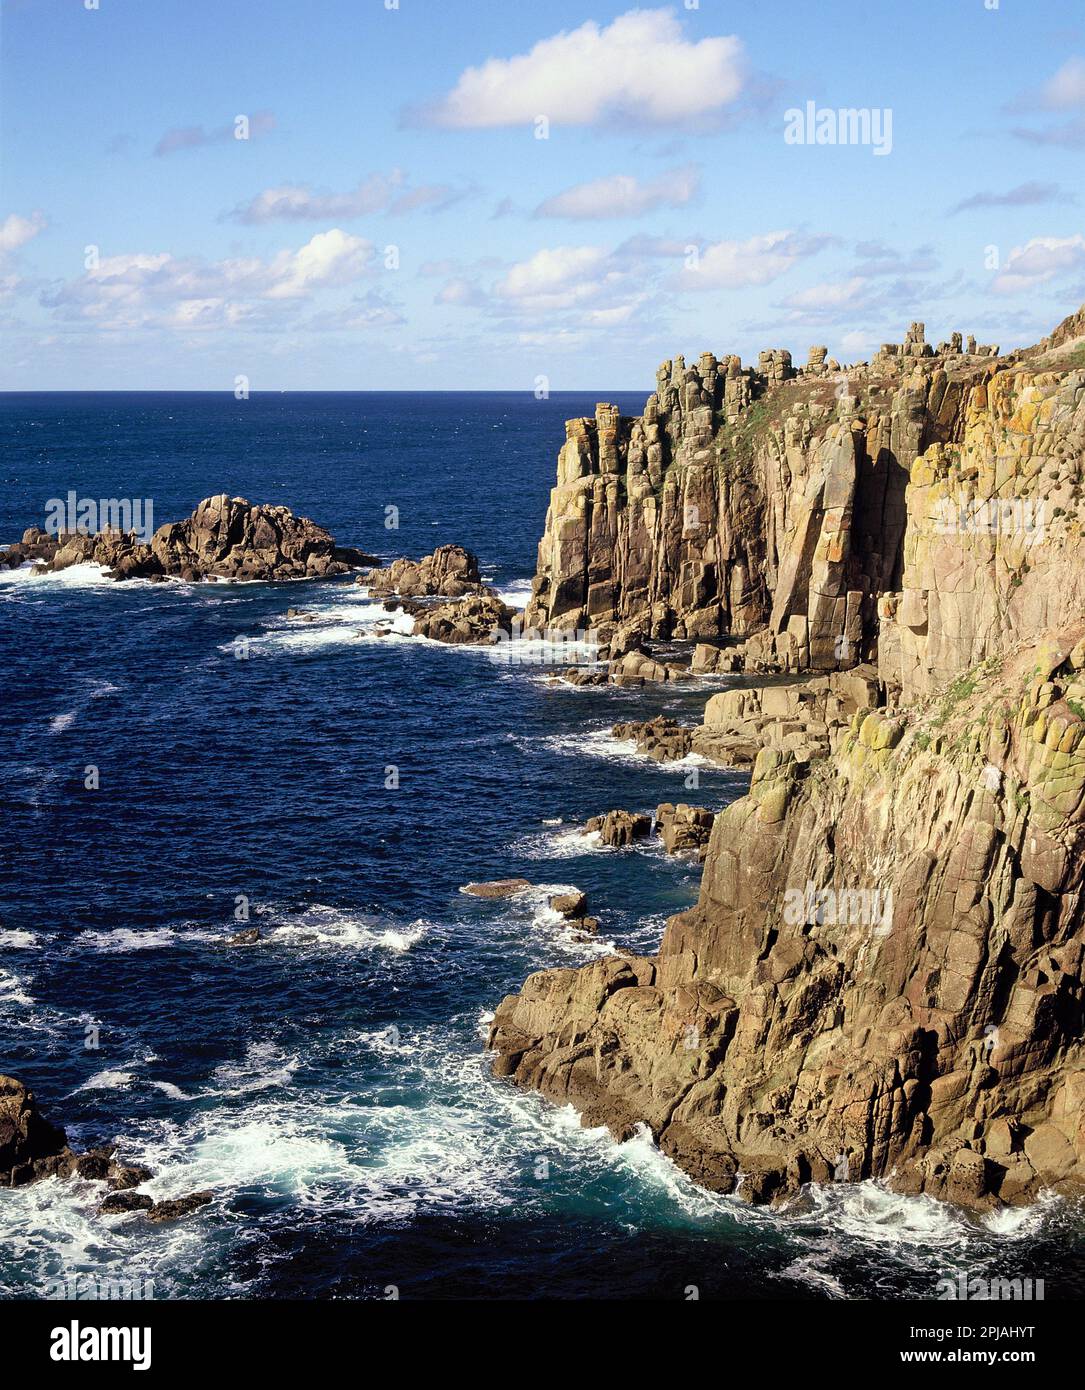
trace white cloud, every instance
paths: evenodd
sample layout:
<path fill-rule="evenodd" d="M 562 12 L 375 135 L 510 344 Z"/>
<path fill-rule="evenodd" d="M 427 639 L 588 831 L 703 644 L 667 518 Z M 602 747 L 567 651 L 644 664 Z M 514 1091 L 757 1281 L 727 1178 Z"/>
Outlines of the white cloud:
<path fill-rule="evenodd" d="M 801 260 L 815 253 L 828 243 L 828 238 L 804 236 L 793 231 L 784 230 L 751 237 L 743 241 L 725 240 L 707 245 L 702 251 L 696 264 L 685 268 L 678 279 L 679 288 L 687 289 L 740 288 L 765 285 L 779 278 Z"/>
<path fill-rule="evenodd" d="M 479 287 L 465 277 L 455 276 L 446 281 L 434 297 L 434 303 L 462 307 L 473 307 L 485 302 L 486 297 Z"/>
<path fill-rule="evenodd" d="M 598 219 L 635 216 L 663 207 L 678 207 L 686 205 L 699 192 L 700 178 L 696 165 L 668 170 L 652 180 L 642 181 L 631 175 L 616 174 L 577 185 L 544 201 L 535 211 L 535 216 L 577 219 Z"/>
<path fill-rule="evenodd" d="M 267 314 L 260 303 L 301 301 L 320 288 L 350 283 L 368 273 L 375 252 L 372 243 L 336 228 L 317 234 L 297 250 L 284 250 L 267 262 L 255 257 L 208 261 L 196 258 L 178 259 L 167 252 L 126 254 L 103 258 L 83 276 L 42 297 L 43 304 L 74 320 L 87 320 L 109 329 L 161 326 L 184 328 L 235 325 Z"/>
<path fill-rule="evenodd" d="M 467 195 L 467 191 L 444 184 L 421 184 L 410 187 L 405 173 L 398 168 L 386 173 L 371 173 L 347 193 L 316 193 L 308 185 L 286 184 L 263 190 L 246 203 L 239 204 L 226 216 L 247 225 L 258 225 L 278 221 L 346 221 L 377 213 L 403 214 L 418 210 L 440 211 Z"/>
<path fill-rule="evenodd" d="M 999 293 L 1008 294 L 1026 291 L 1059 275 L 1085 267 L 1085 236 L 1079 234 L 1066 238 L 1042 237 L 1033 238 L 1023 246 L 1012 248 L 1002 269 L 993 282 L 993 289 Z"/>
<path fill-rule="evenodd" d="M 784 302 L 790 307 L 801 309 L 825 309 L 852 303 L 861 298 L 869 291 L 868 281 L 861 277 L 854 277 L 847 281 L 841 282 L 827 282 L 814 285 L 790 295 Z"/>
<path fill-rule="evenodd" d="M 229 216 L 247 224 L 260 224 L 278 220 L 346 220 L 383 210 L 404 183 L 404 175 L 396 168 L 388 174 L 375 173 L 360 181 L 354 189 L 345 194 L 316 194 L 308 186 L 288 184 L 264 190 L 246 204 L 239 205 Z"/>
<path fill-rule="evenodd" d="M 271 299 L 299 297 L 315 287 L 348 283 L 365 274 L 374 251 L 373 243 L 336 228 L 316 234 L 308 243 L 295 252 L 281 252 L 269 266 L 270 282 L 264 294 Z"/>
<path fill-rule="evenodd" d="M 607 259 L 607 253 L 599 246 L 556 246 L 534 253 L 530 260 L 518 261 L 496 287 L 496 293 L 506 299 L 536 299 L 540 296 L 564 296 L 570 293 L 581 293 L 593 283 L 591 278 Z"/>
<path fill-rule="evenodd" d="M 593 21 L 538 42 L 528 53 L 506 59 L 492 58 L 463 72 L 453 90 L 421 115 L 432 124 L 463 129 L 530 124 L 541 114 L 557 125 L 589 125 L 621 119 L 640 124 L 670 125 L 721 111 L 739 97 L 743 87 L 743 47 L 738 37 L 711 37 L 695 41 L 685 38 L 680 21 L 670 9 L 628 11 L 604 27 Z"/>
<path fill-rule="evenodd" d="M 20 248 L 39 234 L 47 225 L 44 214 L 35 210 L 28 219 L 16 213 L 9 214 L 0 225 L 0 255 L 6 255 Z"/>
<path fill-rule="evenodd" d="M 1056 110 L 1064 110 L 1085 107 L 1085 59 L 1073 55 L 1045 84 L 1041 92 L 1041 104 L 1049 109 Z"/>

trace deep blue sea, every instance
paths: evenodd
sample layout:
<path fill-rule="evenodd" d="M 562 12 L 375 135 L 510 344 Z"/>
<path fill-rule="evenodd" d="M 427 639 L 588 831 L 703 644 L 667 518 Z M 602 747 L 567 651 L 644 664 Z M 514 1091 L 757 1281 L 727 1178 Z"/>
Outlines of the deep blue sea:
<path fill-rule="evenodd" d="M 156 1198 L 213 1188 L 214 1206 L 170 1227 L 96 1214 L 99 1185 L 52 1181 L 0 1194 L 0 1296 L 44 1297 L 58 1280 L 152 1282 L 156 1298 L 598 1298 L 719 1298 L 932 1297 L 944 1273 L 1047 1276 L 1047 1297 L 1081 1296 L 1085 1283 L 1078 1214 L 1058 1201 L 976 1222 L 926 1199 L 900 1199 L 872 1185 L 815 1192 L 792 1214 L 766 1213 L 699 1190 L 641 1137 L 620 1145 L 572 1115 L 492 1077 L 481 1044 L 489 1011 L 530 972 L 622 947 L 654 951 L 667 916 L 695 900 L 698 870 L 649 848 L 609 851 L 577 841 L 578 823 L 613 806 L 648 809 L 669 798 L 719 807 L 744 791 L 739 774 L 655 766 L 608 737 L 614 720 L 671 712 L 693 717 L 722 679 L 663 692 L 549 686 L 542 667 L 372 631 L 383 610 L 350 581 L 294 585 L 112 583 L 85 566 L 52 578 L 0 571 L 0 1069 L 24 1079 L 79 1146 L 116 1140 L 122 1157 L 151 1165 Z M 599 398 L 639 412 L 644 394 L 447 394 L 81 394 L 0 396 L 0 543 L 44 522 L 48 500 L 67 495 L 151 499 L 157 526 L 219 491 L 289 506 L 328 527 L 339 540 L 394 559 L 455 541 L 478 553 L 486 576 L 513 600 L 526 595 L 566 417 L 592 412 Z M 598 941 L 575 940 L 545 907 L 548 894 L 576 884 L 603 923 Z M 516 874 L 538 886 L 522 898 L 484 903 L 458 892 L 465 882 Z M 260 945 L 227 950 L 246 905 Z M 291 605 L 314 612 L 315 623 L 287 620 Z"/>

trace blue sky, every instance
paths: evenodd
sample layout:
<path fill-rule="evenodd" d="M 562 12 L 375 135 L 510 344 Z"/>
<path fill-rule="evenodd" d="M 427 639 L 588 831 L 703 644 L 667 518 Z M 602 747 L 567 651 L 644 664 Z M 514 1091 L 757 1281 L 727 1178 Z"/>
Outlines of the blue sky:
<path fill-rule="evenodd" d="M 662 357 L 789 347 L 801 360 L 814 342 L 852 362 L 922 318 L 933 341 L 957 329 L 1006 348 L 1034 341 L 1085 299 L 1085 13 L 1079 0 L 918 0 L 902 5 L 843 0 L 788 6 L 709 0 L 671 6 L 466 0 L 182 0 L 53 0 L 3 0 L 0 50 L 4 160 L 0 188 L 0 315 L 5 339 L 0 389 L 230 389 L 242 374 L 254 389 L 530 389 L 544 376 L 552 389 L 647 389 Z M 884 153 L 873 143 L 788 143 L 788 110 L 869 110 Z"/>

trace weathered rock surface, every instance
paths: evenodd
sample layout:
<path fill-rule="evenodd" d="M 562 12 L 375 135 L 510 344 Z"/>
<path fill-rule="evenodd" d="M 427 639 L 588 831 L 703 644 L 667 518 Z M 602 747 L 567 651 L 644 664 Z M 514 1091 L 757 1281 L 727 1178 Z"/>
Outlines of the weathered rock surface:
<path fill-rule="evenodd" d="M 296 516 L 285 506 L 258 505 L 222 494 L 203 500 L 185 521 L 164 524 L 146 544 L 133 532 L 104 531 L 92 534 L 72 533 L 50 536 L 34 527 L 25 533 L 21 542 L 0 553 L 0 563 L 9 568 L 34 560 L 44 571 L 61 570 L 77 563 L 95 562 L 110 570 L 114 579 L 142 578 L 160 580 L 171 577 L 191 581 L 210 578 L 241 580 L 286 580 L 335 577 L 376 560 L 356 549 L 337 546 L 331 534 L 307 518 Z"/>
<path fill-rule="evenodd" d="M 214 1200 L 212 1192 L 202 1192 L 158 1204 L 148 1195 L 132 1190 L 153 1176 L 150 1170 L 141 1165 L 121 1163 L 114 1158 L 115 1147 L 111 1145 L 76 1153 L 68 1145 L 64 1129 L 47 1121 L 40 1112 L 32 1092 L 18 1079 L 0 1074 L 0 1186 L 19 1187 L 50 1177 L 66 1178 L 75 1177 L 107 1183 L 112 1190 L 98 1207 L 103 1215 L 145 1211 L 149 1220 L 172 1220 Z"/>
<path fill-rule="evenodd" d="M 759 1201 L 780 1200 L 806 1181 L 880 1176 L 903 1191 L 924 1191 L 977 1208 L 1029 1200 L 1046 1186 L 1065 1193 L 1085 1190 L 1085 1055 L 1082 962 L 1085 951 L 1085 709 L 1076 696 L 1085 677 L 1085 621 L 947 687 L 926 709 L 892 717 L 884 709 L 856 713 L 834 756 L 804 768 L 788 752 L 766 748 L 757 759 L 749 794 L 716 815 L 698 905 L 670 920 L 658 957 L 608 959 L 579 970 L 540 971 L 497 1009 L 490 1040 L 501 1055 L 499 1071 L 579 1109 L 588 1123 L 607 1123 L 620 1137 L 644 1120 L 667 1152 L 701 1183 Z"/>
<path fill-rule="evenodd" d="M 652 826 L 651 818 L 645 814 L 633 813 L 619 808 L 589 819 L 584 828 L 586 833 L 598 832 L 602 843 L 615 848 L 625 847 L 650 835 Z"/>
<path fill-rule="evenodd" d="M 666 851 L 671 854 L 692 852 L 702 859 L 705 857 L 715 814 L 706 808 L 693 806 L 683 803 L 662 803 L 656 809 L 656 823 Z"/>
<path fill-rule="evenodd" d="M 412 634 L 455 645 L 470 645 L 495 644 L 511 633 L 517 614 L 492 593 L 441 602 L 428 602 L 420 600 L 402 600 L 393 605 L 414 618 Z"/>
<path fill-rule="evenodd" d="M 526 878 L 513 878 L 474 883 L 470 883 L 462 887 L 461 891 L 469 895 L 487 899 L 498 899 L 508 897 L 524 891 L 532 886 Z"/>
<path fill-rule="evenodd" d="M 679 724 L 676 720 L 668 716 L 658 716 L 648 721 L 625 721 L 615 724 L 612 729 L 612 736 L 617 740 L 635 743 L 637 750 L 654 761 L 661 762 L 680 761 L 692 752 L 693 729 Z"/>
<path fill-rule="evenodd" d="M 887 657 L 896 683 L 915 688 L 916 646 L 933 644 L 929 669 L 938 675 L 982 657 L 1003 626 L 1022 635 L 1080 612 L 1085 571 L 1080 520 L 1083 415 L 1080 311 L 1035 350 L 1005 358 L 956 334 L 936 349 L 926 342 L 923 324 L 913 324 L 903 345 L 886 344 L 870 363 L 840 370 L 819 348 L 805 369 L 792 370 L 790 353 L 769 349 L 753 369 L 706 352 L 693 367 L 679 357 L 663 364 L 642 416 L 632 419 L 601 403 L 594 417 L 568 421 L 525 622 L 541 628 L 637 627 L 654 638 L 739 638 L 740 645 L 701 669 L 832 670 L 877 657 L 879 632 L 897 611 L 878 613 L 881 596 L 900 595 L 902 630 Z M 919 520 L 943 499 L 1037 499 L 1046 494 L 1059 554 L 1025 556 L 1019 543 L 978 536 L 974 559 L 961 565 L 951 549 L 928 543 Z M 958 629 L 977 565 L 998 563 L 1000 584 Z M 932 609 L 930 635 L 925 635 L 925 605 Z"/>
<path fill-rule="evenodd" d="M 927 1193 L 978 1209 L 1085 1189 L 1085 309 L 1037 346 L 1004 358 L 957 335 L 934 350 L 919 323 L 865 367 L 838 374 L 822 348 L 796 376 L 786 355 L 763 355 L 756 373 L 706 357 L 692 373 L 677 358 L 638 422 L 601 407 L 594 421 L 571 422 L 540 552 L 533 621 L 641 623 L 652 637 L 741 638 L 741 646 L 699 643 L 694 670 L 782 667 L 832 672 L 804 685 L 729 691 L 715 697 L 697 729 L 662 719 L 614 728 L 660 758 L 730 755 L 743 736 L 753 760 L 750 793 L 715 816 L 697 906 L 670 919 L 658 956 L 606 958 L 580 970 L 543 970 L 497 1008 L 491 1033 L 499 1071 L 627 1137 L 640 1122 L 697 1182 L 759 1202 L 784 1200 L 806 1182 L 882 1178 L 900 1191 Z M 969 524 L 983 498 L 1011 504 L 1008 516 Z"/>
<path fill-rule="evenodd" d="M 54 1173 L 74 1162 L 75 1157 L 67 1146 L 65 1130 L 49 1122 L 40 1114 L 33 1094 L 21 1082 L 10 1076 L 0 1076 L 0 1185 L 17 1186 Z"/>
<path fill-rule="evenodd" d="M 412 598 L 437 596 L 456 597 L 495 592 L 482 583 L 476 556 L 459 545 L 450 544 L 436 548 L 433 554 L 418 561 L 402 558 L 395 561 L 386 569 L 372 569 L 358 577 L 356 583 L 367 586 L 371 597 L 395 595 Z"/>

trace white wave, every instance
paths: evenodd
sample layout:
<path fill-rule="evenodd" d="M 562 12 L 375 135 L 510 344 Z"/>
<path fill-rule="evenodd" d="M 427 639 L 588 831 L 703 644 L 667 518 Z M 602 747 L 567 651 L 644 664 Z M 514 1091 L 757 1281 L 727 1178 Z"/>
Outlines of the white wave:
<path fill-rule="evenodd" d="M 862 1182 L 812 1185 L 808 1190 L 813 1206 L 813 1215 L 820 1222 L 831 1219 L 832 1228 L 839 1235 L 852 1237 L 866 1243 L 923 1248 L 959 1246 L 973 1235 L 975 1227 L 964 1214 L 928 1195 L 911 1196 L 892 1192 L 876 1180 Z M 805 1221 L 800 1217 L 795 1219 L 801 1227 Z"/>
<path fill-rule="evenodd" d="M 10 949 L 14 950 L 37 949 L 39 945 L 37 935 L 30 931 L 15 929 L 0 929 L 0 949 Z"/>
<path fill-rule="evenodd" d="M 835 1299 L 847 1297 L 846 1291 L 838 1279 L 820 1266 L 826 1257 L 813 1254 L 801 1256 L 772 1276 L 779 1278 L 789 1278 L 809 1285 Z"/>
<path fill-rule="evenodd" d="M 571 666 L 580 667 L 594 667 L 600 665 L 595 659 L 599 644 L 583 641 L 548 640 L 540 637 L 519 637 L 512 640 L 501 641 L 486 649 L 491 660 L 499 664 L 533 671 L 537 668 L 549 668 L 550 674 L 545 679 L 552 680 L 557 669 Z"/>
<path fill-rule="evenodd" d="M 0 1245 L 6 1257 L 0 1270 L 0 1297 L 56 1298 L 65 1296 L 62 1285 L 75 1280 L 80 1291 L 108 1286 L 129 1292 L 124 1297 L 166 1297 L 179 1279 L 205 1263 L 215 1270 L 217 1252 L 206 1244 L 206 1229 L 195 1219 L 149 1228 L 145 1222 L 104 1219 L 96 1212 L 104 1194 L 102 1184 L 74 1178 L 65 1180 L 53 1178 L 5 1193 L 0 1209 Z"/>
<path fill-rule="evenodd" d="M 135 1074 L 129 1071 L 115 1070 L 103 1070 L 88 1079 L 69 1094 L 73 1095 L 85 1091 L 120 1089 L 132 1084 L 135 1080 Z"/>
<path fill-rule="evenodd" d="M 1040 1227 L 1055 1213 L 1062 1210 L 1065 1204 L 1063 1199 L 1047 1190 L 1031 1205 L 1022 1207 L 1003 1207 L 985 1214 L 980 1219 L 983 1226 L 994 1236 L 1002 1240 L 1016 1240 L 1036 1235 Z"/>
<path fill-rule="evenodd" d="M 152 1080 L 149 1084 L 153 1087 L 159 1090 L 172 1099 L 181 1100 L 192 1100 L 197 1097 L 183 1091 L 175 1083 L 158 1080 Z"/>
<path fill-rule="evenodd" d="M 35 1002 L 27 992 L 23 980 L 13 973 L 0 969 L 0 1006 L 15 1006 L 23 1008 L 30 1008 Z"/>
<path fill-rule="evenodd" d="M 91 562 L 73 565 L 59 571 L 42 571 L 32 562 L 27 562 L 14 569 L 0 568 L 0 586 L 20 586 L 30 584 L 47 588 L 83 589 L 113 584 L 105 567 Z"/>
<path fill-rule="evenodd" d="M 550 906 L 550 897 L 579 891 L 575 885 L 562 883 L 533 885 L 519 895 L 530 912 L 532 929 L 544 935 L 548 945 L 557 949 L 563 954 L 572 955 L 579 960 L 617 954 L 617 948 L 613 940 L 601 934 L 588 934 L 579 929 L 560 913 Z"/>
<path fill-rule="evenodd" d="M 691 753 L 680 759 L 658 762 L 639 750 L 634 739 L 617 739 L 608 727 L 568 734 L 531 736 L 527 739 L 516 739 L 517 743 L 534 742 L 564 756 L 590 756 L 634 763 L 640 765 L 651 764 L 664 771 L 680 771 L 694 767 L 709 766 L 708 760 L 698 753 Z"/>
<path fill-rule="evenodd" d="M 71 711 L 56 716 L 50 720 L 49 727 L 50 731 L 56 733 L 62 732 L 69 728 L 77 717 L 79 711 Z"/>
<path fill-rule="evenodd" d="M 517 609 L 524 609 L 531 595 L 532 589 L 532 580 L 528 578 L 513 581 L 507 588 L 497 590 L 498 598 L 508 606 Z"/>
<path fill-rule="evenodd" d="M 85 930 L 76 936 L 73 944 L 78 947 L 90 949 L 102 953 L 116 953 L 165 948 L 177 943 L 178 937 L 173 928 L 153 928 L 140 930 L 118 928 L 109 930 Z"/>
<path fill-rule="evenodd" d="M 612 852 L 612 847 L 603 844 L 600 831 L 585 832 L 581 828 L 554 833 L 530 833 L 519 838 L 510 845 L 510 852 L 521 858 L 531 860 L 565 859 Z"/>
<path fill-rule="evenodd" d="M 212 1072 L 211 1085 L 205 1095 L 236 1096 L 286 1086 L 299 1066 L 299 1057 L 286 1055 L 273 1042 L 250 1042 L 242 1059 L 221 1064 Z"/>
<path fill-rule="evenodd" d="M 277 920 L 266 928 L 261 923 L 261 932 L 269 941 L 289 944 L 359 949 L 379 948 L 398 953 L 407 952 L 427 935 L 431 925 L 424 919 L 418 919 L 405 927 L 388 924 L 386 919 L 320 904 L 316 904 L 287 920 Z"/>

